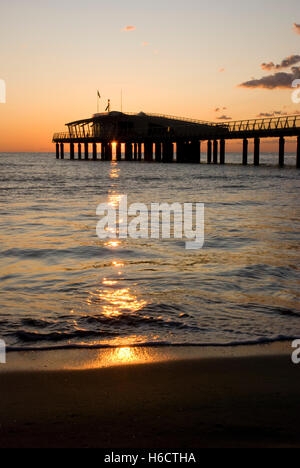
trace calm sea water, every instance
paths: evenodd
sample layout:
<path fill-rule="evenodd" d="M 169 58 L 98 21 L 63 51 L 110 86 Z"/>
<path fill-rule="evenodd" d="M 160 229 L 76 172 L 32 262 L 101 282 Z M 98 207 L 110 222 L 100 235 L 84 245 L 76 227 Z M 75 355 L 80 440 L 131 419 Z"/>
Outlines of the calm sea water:
<path fill-rule="evenodd" d="M 0 335 L 12 349 L 143 344 L 166 344 L 223 345 L 275 341 L 300 336 L 299 286 L 300 282 L 299 217 L 300 171 L 292 167 L 281 169 L 264 165 L 258 168 L 230 164 L 222 166 L 70 161 L 56 161 L 53 154 L 2 154 L 0 158 Z M 121 194 L 127 194 L 130 202 L 205 202 L 205 244 L 202 250 L 187 251 L 182 240 L 124 240 L 115 243 L 97 238 L 95 229 L 97 221 L 96 208 L 100 202 L 116 203 Z M 264 154 L 261 161 L 277 163 L 277 156 Z M 228 155 L 228 161 L 241 162 L 241 155 Z M 289 155 L 286 162 L 294 166 L 295 156 Z"/>

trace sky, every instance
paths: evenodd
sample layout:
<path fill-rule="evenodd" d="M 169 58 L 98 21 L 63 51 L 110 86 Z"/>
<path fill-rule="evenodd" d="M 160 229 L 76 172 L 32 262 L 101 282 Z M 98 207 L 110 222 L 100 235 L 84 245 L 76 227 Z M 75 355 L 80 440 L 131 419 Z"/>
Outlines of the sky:
<path fill-rule="evenodd" d="M 121 88 L 123 95 L 123 111 L 160 113 L 214 121 L 246 119 L 266 115 L 294 114 L 300 112 L 300 104 L 292 102 L 292 80 L 300 77 L 300 11 L 299 0 L 253 0 L 248 2 L 237 0 L 177 0 L 127 1 L 113 0 L 0 0 L 0 79 L 6 83 L 6 103 L 0 103 L 0 151 L 53 151 L 52 136 L 55 131 L 64 131 L 65 122 L 87 118 L 97 111 L 97 88 L 101 94 L 100 111 L 104 111 L 109 97 L 113 110 L 121 110 Z M 239 149 L 239 143 L 233 143 L 232 150 Z M 293 143 L 288 143 L 287 149 L 293 149 Z"/>

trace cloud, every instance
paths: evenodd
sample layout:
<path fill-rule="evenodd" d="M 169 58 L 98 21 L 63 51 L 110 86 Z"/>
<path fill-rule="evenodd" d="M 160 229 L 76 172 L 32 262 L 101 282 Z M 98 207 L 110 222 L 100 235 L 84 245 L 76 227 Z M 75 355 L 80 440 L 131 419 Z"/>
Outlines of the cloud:
<path fill-rule="evenodd" d="M 268 63 L 263 63 L 261 64 L 261 68 L 264 70 L 272 70 L 277 67 L 275 66 L 274 62 L 270 62 Z"/>
<path fill-rule="evenodd" d="M 300 35 L 300 24 L 294 23 L 293 26 L 294 31 L 298 34 Z"/>
<path fill-rule="evenodd" d="M 258 117 L 266 117 L 264 118 L 269 117 L 273 117 L 273 113 L 261 113 L 256 116 Z"/>
<path fill-rule="evenodd" d="M 145 47 L 149 45 L 149 42 L 145 41 L 141 43 L 142 47 Z"/>
<path fill-rule="evenodd" d="M 218 107 L 213 110 L 216 112 L 218 112 L 222 110 L 227 110 L 227 107 Z"/>
<path fill-rule="evenodd" d="M 220 68 L 219 71 L 219 73 L 221 73 L 225 72 L 225 68 Z"/>
<path fill-rule="evenodd" d="M 274 62 L 264 63 L 261 64 L 261 68 L 264 70 L 270 71 L 271 70 L 279 70 L 285 68 L 287 68 L 300 62 L 300 55 L 292 55 L 282 60 L 280 64 L 276 64 L 275 66 Z"/>
<path fill-rule="evenodd" d="M 278 72 L 271 75 L 266 76 L 259 79 L 253 79 L 240 84 L 238 87 L 249 88 L 256 88 L 273 89 L 280 88 L 287 89 L 291 88 L 292 82 L 296 79 L 300 79 L 300 67 L 292 67 L 290 72 Z"/>
<path fill-rule="evenodd" d="M 226 116 L 227 115 L 222 115 L 216 118 L 219 120 L 232 120 L 232 117 Z"/>
<path fill-rule="evenodd" d="M 120 31 L 124 32 L 127 32 L 136 30 L 136 27 L 131 25 L 127 26 L 126 26 Z"/>
<path fill-rule="evenodd" d="M 263 112 L 257 115 L 257 117 L 271 117 L 282 116 L 287 115 L 287 113 L 282 111 L 274 111 L 272 112 Z"/>

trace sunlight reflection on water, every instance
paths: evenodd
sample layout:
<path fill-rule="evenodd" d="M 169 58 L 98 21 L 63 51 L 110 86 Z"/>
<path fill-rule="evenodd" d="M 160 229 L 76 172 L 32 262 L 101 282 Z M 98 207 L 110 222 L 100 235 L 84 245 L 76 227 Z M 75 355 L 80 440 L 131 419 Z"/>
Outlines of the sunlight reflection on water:
<path fill-rule="evenodd" d="M 283 339 L 300 334 L 299 209 L 298 197 L 300 185 L 299 174 L 295 169 L 259 168 L 235 166 L 175 165 L 105 162 L 84 162 L 56 161 L 53 155 L 6 155 L 0 157 L 0 231 L 1 253 L 0 333 L 11 346 L 39 348 L 55 346 L 113 344 L 124 347 L 144 343 L 166 343 L 221 344 Z M 204 249 L 187 253 L 181 240 L 164 241 L 143 239 L 97 239 L 95 229 L 98 219 L 94 212 L 99 203 L 107 202 L 116 208 L 123 194 L 128 194 L 128 202 L 205 202 L 206 212 Z"/>

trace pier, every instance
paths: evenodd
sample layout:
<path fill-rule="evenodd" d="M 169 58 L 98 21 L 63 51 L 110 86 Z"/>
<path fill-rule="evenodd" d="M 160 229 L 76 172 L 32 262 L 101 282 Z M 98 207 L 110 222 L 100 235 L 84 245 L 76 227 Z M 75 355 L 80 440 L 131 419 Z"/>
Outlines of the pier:
<path fill-rule="evenodd" d="M 226 140 L 242 140 L 242 165 L 249 165 L 248 152 L 249 140 L 253 140 L 254 144 L 253 164 L 258 167 L 260 163 L 260 144 L 262 138 L 278 138 L 278 165 L 284 168 L 285 160 L 285 143 L 287 137 L 296 137 L 297 145 L 295 164 L 300 169 L 300 115 L 296 115 L 257 119 L 224 122 L 220 123 L 196 120 L 165 115 L 144 113 L 125 113 L 113 111 L 106 113 L 94 114 L 91 118 L 67 123 L 67 131 L 62 133 L 54 133 L 53 140 L 56 146 L 56 158 L 64 159 L 65 149 L 64 145 L 69 144 L 70 159 L 74 160 L 77 152 L 77 159 L 111 161 L 115 153 L 115 160 L 173 163 L 201 163 L 206 160 L 201 155 L 202 144 L 207 142 L 206 163 L 224 165 L 226 161 Z"/>

